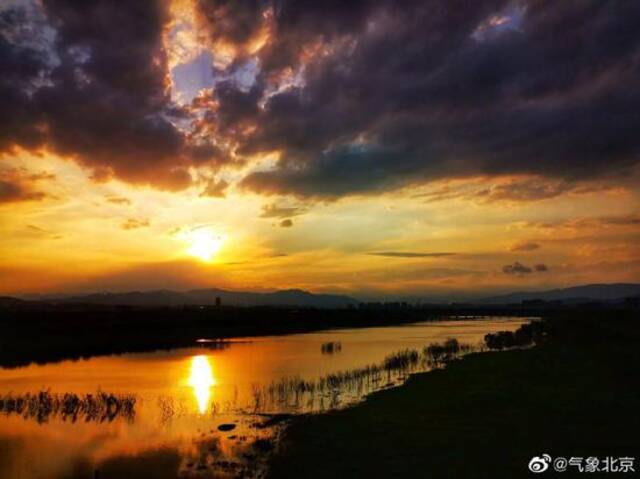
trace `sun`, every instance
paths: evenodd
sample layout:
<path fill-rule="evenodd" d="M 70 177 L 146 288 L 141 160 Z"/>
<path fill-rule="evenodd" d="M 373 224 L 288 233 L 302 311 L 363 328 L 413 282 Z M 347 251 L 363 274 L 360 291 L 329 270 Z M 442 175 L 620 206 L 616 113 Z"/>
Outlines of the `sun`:
<path fill-rule="evenodd" d="M 182 233 L 179 237 L 188 244 L 186 253 L 203 261 L 208 262 L 215 258 L 221 249 L 226 239 L 225 235 L 217 233 L 210 227 L 198 227 Z"/>

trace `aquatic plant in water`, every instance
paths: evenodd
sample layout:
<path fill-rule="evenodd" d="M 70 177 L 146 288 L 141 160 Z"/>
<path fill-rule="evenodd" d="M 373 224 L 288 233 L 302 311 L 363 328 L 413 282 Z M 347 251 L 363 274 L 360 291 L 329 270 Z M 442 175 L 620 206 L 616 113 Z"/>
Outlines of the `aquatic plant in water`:
<path fill-rule="evenodd" d="M 0 397 L 0 413 L 20 415 L 26 419 L 33 419 L 40 423 L 46 422 L 51 418 L 58 417 L 65 421 L 75 422 L 79 419 L 89 422 L 110 422 L 118 418 L 122 418 L 130 421 L 134 420 L 136 399 L 134 395 L 124 394 L 112 394 L 99 391 L 95 394 L 78 395 L 73 393 L 55 394 L 48 391 L 41 391 L 37 393 L 14 394 L 10 393 Z"/>
<path fill-rule="evenodd" d="M 335 342 L 327 342 L 322 344 L 321 346 L 321 350 L 322 354 L 332 354 L 336 353 L 341 352 L 342 348 L 342 346 L 341 342 L 337 342 L 333 341 Z"/>
<path fill-rule="evenodd" d="M 323 410 L 327 407 L 334 408 L 344 404 L 343 396 L 350 400 L 356 400 L 367 394 L 383 387 L 392 386 L 404 380 L 408 373 L 440 366 L 453 359 L 472 350 L 471 345 L 461 344 L 453 338 L 441 343 L 434 343 L 424 348 L 422 352 L 412 349 L 405 349 L 389 355 L 379 364 L 372 364 L 359 368 L 327 374 L 314 381 L 307 381 L 298 376 L 284 377 L 267 385 L 252 384 L 252 404 L 250 408 L 254 413 L 270 409 L 315 410 Z"/>

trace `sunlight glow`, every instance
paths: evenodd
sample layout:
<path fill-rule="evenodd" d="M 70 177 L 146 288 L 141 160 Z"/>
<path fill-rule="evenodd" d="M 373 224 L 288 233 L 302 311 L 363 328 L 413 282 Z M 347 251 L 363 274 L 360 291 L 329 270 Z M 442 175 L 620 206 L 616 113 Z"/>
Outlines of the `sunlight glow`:
<path fill-rule="evenodd" d="M 225 235 L 219 234 L 209 227 L 199 227 L 183 233 L 179 237 L 189 245 L 185 253 L 207 262 L 212 260 L 218 254 L 226 239 Z"/>
<path fill-rule="evenodd" d="M 204 355 L 200 355 L 192 357 L 191 367 L 191 371 L 188 384 L 193 388 L 193 392 L 197 403 L 200 414 L 204 414 L 207 410 L 211 394 L 211 388 L 215 383 L 211 366 L 208 357 Z"/>

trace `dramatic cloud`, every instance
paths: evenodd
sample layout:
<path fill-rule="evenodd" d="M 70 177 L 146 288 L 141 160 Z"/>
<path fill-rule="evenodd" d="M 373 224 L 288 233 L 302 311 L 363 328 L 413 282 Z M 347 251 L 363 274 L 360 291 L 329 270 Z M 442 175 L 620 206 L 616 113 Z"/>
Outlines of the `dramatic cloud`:
<path fill-rule="evenodd" d="M 60 0 L 26 1 L 0 8 L 1 116 L 0 149 L 44 147 L 93 169 L 97 180 L 113 176 L 131 182 L 178 190 L 191 184 L 193 167 L 249 166 L 241 186 L 263 194 L 329 198 L 388 190 L 444 178 L 505 175 L 532 175 L 542 179 L 501 185 L 479 192 L 480 201 L 526 201 L 553 198 L 573 189 L 582 180 L 623 174 L 639 162 L 637 133 L 640 123 L 638 2 L 473 1 L 416 1 L 402 2 L 365 0 L 318 2 L 299 0 L 238 2 L 226 0 L 197 1 L 192 24 L 180 23 L 163 0 L 144 0 L 122 4 Z M 268 168 L 252 168 L 251 161 L 265 153 L 275 153 L 277 161 Z M 193 71 L 202 73 L 195 88 L 184 79 Z M 214 182 L 211 196 L 220 196 L 224 189 Z"/>
<path fill-rule="evenodd" d="M 369 255 L 386 257 L 405 258 L 433 258 L 453 256 L 457 253 L 447 252 L 434 252 L 430 253 L 420 252 L 406 252 L 386 251 L 384 252 L 376 252 L 368 253 Z"/>
<path fill-rule="evenodd" d="M 387 189 L 437 178 L 483 174 L 527 173 L 573 180 L 618 173 L 638 162 L 638 144 L 634 132 L 640 121 L 636 71 L 638 34 L 631 19 L 640 12 L 640 6 L 634 3 L 610 4 L 542 2 L 521 2 L 515 12 L 511 2 L 421 2 L 413 4 L 384 2 L 354 2 L 344 6 L 334 29 L 326 24 L 337 12 L 298 8 L 298 2 L 285 2 L 276 16 L 278 30 L 286 33 L 283 39 L 277 37 L 263 55 L 276 66 L 304 72 L 301 81 L 267 98 L 255 121 L 255 131 L 243 140 L 242 152 L 278 150 L 283 154 L 276 170 L 256 172 L 245 179 L 244 186 L 266 194 L 283 193 L 329 197 Z M 567 189 L 563 182 L 550 186 L 519 184 L 487 192 L 488 200 L 509 199 L 520 201 L 555 197 Z M 325 47 L 307 59 L 304 49 L 313 49 L 307 38 L 322 38 Z M 274 72 L 263 72 L 261 79 L 267 91 Z M 497 14 L 501 22 L 490 22 Z"/>
<path fill-rule="evenodd" d="M 64 0 L 44 0 L 42 4 L 26 2 L 0 10 L 0 61 L 4 65 L 0 88 L 3 100 L 0 115 L 7 119 L 0 128 L 0 148 L 8 149 L 16 145 L 27 147 L 45 147 L 99 171 L 99 176 L 114 175 L 131 182 L 150 183 L 164 188 L 175 189 L 188 185 L 191 180 L 186 168 L 196 155 L 196 146 L 189 144 L 184 134 L 174 125 L 184 114 L 170 105 L 166 90 L 166 57 L 162 43 L 162 33 L 169 19 L 165 7 L 167 3 L 148 0 L 118 5 L 107 2 L 71 2 Z"/>
<path fill-rule="evenodd" d="M 221 198 L 225 197 L 225 192 L 229 185 L 225 180 L 221 180 L 217 181 L 212 179 L 207 184 L 205 188 L 202 192 L 200 196 L 216 197 Z"/>
<path fill-rule="evenodd" d="M 12 203 L 26 201 L 37 201 L 42 200 L 48 197 L 46 193 L 39 191 L 37 183 L 43 180 L 54 179 L 53 175 L 46 173 L 29 174 L 25 171 L 14 169 L 0 169 L 0 204 L 5 203 Z"/>
<path fill-rule="evenodd" d="M 509 250 L 513 252 L 523 252 L 536 250 L 540 248 L 540 244 L 530 241 L 521 241 L 512 245 Z"/>
<path fill-rule="evenodd" d="M 0 179 L 0 203 L 7 203 L 21 201 L 36 200 L 40 200 L 46 197 L 45 193 L 39 192 L 29 191 L 23 184 L 10 182 Z"/>
<path fill-rule="evenodd" d="M 293 221 L 290 219 L 285 219 L 280 222 L 280 227 L 288 228 L 293 226 Z"/>

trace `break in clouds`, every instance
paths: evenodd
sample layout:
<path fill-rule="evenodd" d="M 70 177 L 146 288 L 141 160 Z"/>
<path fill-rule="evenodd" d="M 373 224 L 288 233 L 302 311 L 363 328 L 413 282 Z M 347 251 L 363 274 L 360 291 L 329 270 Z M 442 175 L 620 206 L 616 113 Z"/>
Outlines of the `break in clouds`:
<path fill-rule="evenodd" d="M 324 198 L 381 191 L 438 179 L 482 175 L 529 174 L 570 182 L 623 173 L 639 163 L 637 132 L 640 127 L 640 53 L 640 2 L 474 1 L 245 1 L 199 1 L 190 6 L 193 20 L 187 24 L 169 2 L 148 0 L 122 3 L 87 1 L 44 0 L 39 2 L 13 0 L 0 7 L 0 97 L 0 148 L 47 149 L 88 167 L 97 180 L 112 177 L 166 189 L 183 189 L 194 181 L 189 168 L 246 167 L 238 185 L 253 192 Z M 30 197 L 22 184 L 3 177 L 0 196 L 9 198 Z M 198 67 L 202 84 L 182 88 L 180 70 Z M 250 168 L 252 159 L 275 151 L 280 156 L 267 168 Z M 203 195 L 223 196 L 228 182 L 212 180 Z M 198 41 L 178 43 L 186 34 Z"/>

